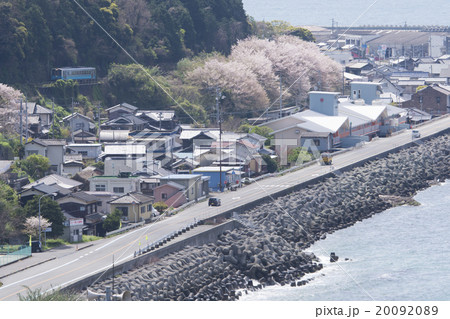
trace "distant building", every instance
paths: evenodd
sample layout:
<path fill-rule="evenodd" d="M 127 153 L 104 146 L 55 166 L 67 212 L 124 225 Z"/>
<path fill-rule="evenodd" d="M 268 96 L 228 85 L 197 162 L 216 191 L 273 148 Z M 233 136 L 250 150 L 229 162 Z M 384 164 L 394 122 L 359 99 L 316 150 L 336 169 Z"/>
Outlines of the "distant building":
<path fill-rule="evenodd" d="M 38 154 L 42 156 L 46 157 L 50 160 L 51 171 L 58 174 L 62 174 L 62 167 L 64 162 L 65 146 L 66 144 L 65 140 L 39 139 L 35 139 L 25 144 L 25 158 L 33 154 Z"/>
<path fill-rule="evenodd" d="M 402 107 L 408 109 L 412 108 L 424 111 L 433 116 L 438 116 L 450 113 L 450 87 L 448 86 L 432 85 L 427 87 L 420 90 L 413 94 L 411 100 L 402 103 Z"/>

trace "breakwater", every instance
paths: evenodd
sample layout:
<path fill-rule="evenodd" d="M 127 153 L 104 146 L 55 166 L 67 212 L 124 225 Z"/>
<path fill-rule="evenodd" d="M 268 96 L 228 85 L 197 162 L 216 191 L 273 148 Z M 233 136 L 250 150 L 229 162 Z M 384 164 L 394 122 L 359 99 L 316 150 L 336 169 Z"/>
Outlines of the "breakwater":
<path fill-rule="evenodd" d="M 384 199 L 382 195 L 409 197 L 437 180 L 443 180 L 450 177 L 450 135 L 444 135 L 389 155 L 384 158 L 370 162 L 346 172 L 334 171 L 334 177 L 279 198 L 272 202 L 262 204 L 239 215 L 239 221 L 247 227 L 224 232 L 216 242 L 201 246 L 189 247 L 164 257 L 159 260 L 123 274 L 115 279 L 115 293 L 131 290 L 133 300 L 235 300 L 238 296 L 237 289 L 256 289 L 265 285 L 301 285 L 306 283 L 302 277 L 321 268 L 313 256 L 302 251 L 327 233 L 350 226 L 357 222 L 389 208 L 392 204 Z M 96 283 L 89 289 L 103 292 L 105 285 L 111 286 L 111 279 Z"/>

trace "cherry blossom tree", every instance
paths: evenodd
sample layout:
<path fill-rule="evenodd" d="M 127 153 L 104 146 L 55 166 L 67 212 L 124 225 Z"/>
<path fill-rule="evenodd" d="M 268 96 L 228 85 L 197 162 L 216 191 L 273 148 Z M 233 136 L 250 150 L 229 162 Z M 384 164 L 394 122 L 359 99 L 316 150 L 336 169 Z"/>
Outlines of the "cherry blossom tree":
<path fill-rule="evenodd" d="M 33 216 L 26 219 L 24 225 L 24 232 L 28 235 L 34 236 L 35 237 L 39 236 L 39 218 L 34 216 Z M 52 223 L 47 219 L 41 216 L 41 220 L 40 224 L 41 230 L 43 230 L 49 227 L 51 227 Z"/>
<path fill-rule="evenodd" d="M 205 63 L 187 74 L 187 78 L 196 84 L 205 87 L 219 86 L 230 91 L 234 104 L 241 109 L 262 109 L 278 99 L 280 94 L 279 87 L 281 78 L 283 95 L 283 101 L 293 104 L 304 100 L 310 90 L 321 90 L 332 91 L 339 87 L 341 77 L 342 67 L 331 59 L 320 52 L 319 48 L 314 43 L 304 41 L 295 36 L 283 35 L 270 40 L 266 39 L 259 39 L 254 37 L 239 41 L 232 49 L 231 54 L 227 57 L 207 59 Z"/>
<path fill-rule="evenodd" d="M 17 132 L 18 123 L 19 117 L 20 106 L 19 101 L 21 94 L 21 92 L 7 85 L 0 83 L 0 131 L 4 134 L 8 135 L 8 134 Z"/>

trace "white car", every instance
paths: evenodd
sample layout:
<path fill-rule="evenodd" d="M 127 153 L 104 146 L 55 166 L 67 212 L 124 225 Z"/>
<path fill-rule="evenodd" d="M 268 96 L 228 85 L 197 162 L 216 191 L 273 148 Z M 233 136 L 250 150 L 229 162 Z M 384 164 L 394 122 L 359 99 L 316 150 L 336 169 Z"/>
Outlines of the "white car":
<path fill-rule="evenodd" d="M 421 136 L 419 131 L 417 130 L 412 130 L 412 137 L 415 138 L 420 138 L 420 136 Z"/>

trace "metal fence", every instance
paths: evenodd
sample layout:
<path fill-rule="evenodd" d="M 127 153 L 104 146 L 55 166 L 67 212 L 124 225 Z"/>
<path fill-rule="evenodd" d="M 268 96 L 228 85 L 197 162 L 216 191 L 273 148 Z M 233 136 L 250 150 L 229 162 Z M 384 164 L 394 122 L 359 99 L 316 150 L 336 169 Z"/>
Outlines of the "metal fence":
<path fill-rule="evenodd" d="M 31 246 L 25 245 L 23 246 L 0 246 L 0 266 L 2 266 L 19 260 L 31 256 Z"/>

